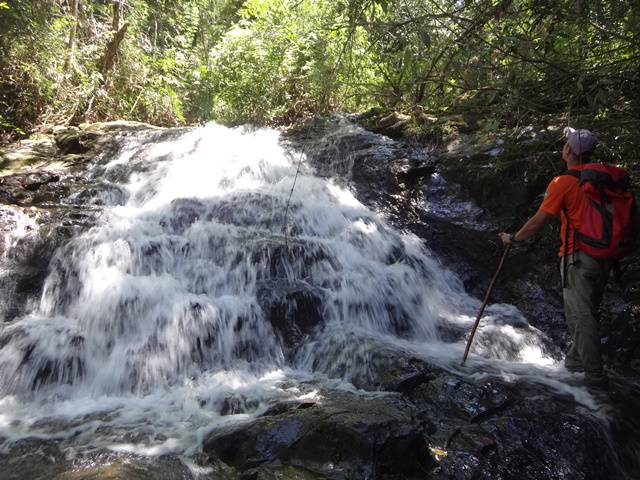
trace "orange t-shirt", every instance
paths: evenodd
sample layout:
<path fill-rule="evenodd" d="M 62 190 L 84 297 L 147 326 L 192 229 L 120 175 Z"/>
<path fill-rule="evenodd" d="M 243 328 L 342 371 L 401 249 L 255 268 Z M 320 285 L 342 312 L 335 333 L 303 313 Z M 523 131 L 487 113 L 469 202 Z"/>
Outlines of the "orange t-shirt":
<path fill-rule="evenodd" d="M 580 181 L 572 175 L 561 175 L 554 178 L 548 185 L 540 210 L 555 216 L 561 215 L 561 240 L 562 244 L 557 256 L 565 256 L 565 242 L 567 229 L 567 220 L 565 216 L 565 210 L 568 215 L 570 223 L 570 228 L 568 238 L 568 246 L 566 253 L 569 254 L 574 251 L 574 229 L 580 229 L 580 218 L 584 196 L 580 188 Z M 581 170 L 584 168 L 583 164 L 571 167 L 575 170 Z"/>

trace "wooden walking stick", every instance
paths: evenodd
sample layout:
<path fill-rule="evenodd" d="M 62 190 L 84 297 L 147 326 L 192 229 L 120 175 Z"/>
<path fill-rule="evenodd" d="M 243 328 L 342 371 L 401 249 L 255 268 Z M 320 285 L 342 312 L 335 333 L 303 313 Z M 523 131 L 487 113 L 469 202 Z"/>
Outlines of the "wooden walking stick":
<path fill-rule="evenodd" d="M 497 269 L 491 281 L 478 314 L 476 318 L 475 323 L 469 337 L 464 354 L 462 365 L 464 365 L 468 356 L 476 331 L 479 325 L 480 320 L 483 314 L 498 276 L 502 268 L 511 246 L 512 245 L 506 245 L 503 252 L 502 256 Z"/>

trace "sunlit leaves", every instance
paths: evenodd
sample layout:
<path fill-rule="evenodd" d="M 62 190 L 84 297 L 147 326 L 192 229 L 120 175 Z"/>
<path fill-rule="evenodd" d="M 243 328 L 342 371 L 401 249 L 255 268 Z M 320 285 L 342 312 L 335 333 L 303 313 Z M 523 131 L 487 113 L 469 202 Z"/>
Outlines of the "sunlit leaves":
<path fill-rule="evenodd" d="M 354 92 L 355 84 L 366 94 L 367 73 L 375 70 L 367 53 L 367 44 L 363 29 L 352 20 L 354 4 L 349 2 L 274 0 L 248 0 L 240 10 L 240 23 L 228 32 L 212 53 L 214 89 L 213 110 L 214 114 L 232 122 L 249 121 L 263 122 L 278 118 L 284 121 L 309 113 L 329 111 L 335 108 L 356 108 L 363 98 Z"/>
<path fill-rule="evenodd" d="M 123 15 L 130 25 L 115 67 L 105 78 L 97 76 L 97 64 L 110 33 L 111 1 L 81 0 L 73 67 L 66 69 L 68 31 L 72 21 L 66 1 L 0 0 L 0 64 L 4 93 L 0 106 L 12 115 L 9 124 L 67 121 L 71 118 L 129 118 L 169 124 L 212 119 L 234 122 L 289 122 L 302 116 L 338 110 L 353 111 L 375 106 L 412 110 L 418 103 L 422 109 L 434 111 L 478 110 L 501 125 L 521 123 L 521 116 L 542 112 L 560 115 L 591 115 L 593 121 L 636 125 L 640 114 L 640 46 L 640 8 L 621 0 L 503 0 L 481 1 L 401 0 L 126 0 Z M 623 136 L 631 136 L 632 127 L 621 127 Z"/>

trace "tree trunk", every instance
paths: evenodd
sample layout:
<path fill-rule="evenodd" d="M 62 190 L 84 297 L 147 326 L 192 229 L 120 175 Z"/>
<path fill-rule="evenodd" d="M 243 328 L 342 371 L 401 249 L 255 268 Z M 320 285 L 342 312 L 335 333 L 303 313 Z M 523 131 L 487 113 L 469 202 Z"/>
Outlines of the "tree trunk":
<path fill-rule="evenodd" d="M 154 14 L 154 29 L 153 33 L 152 50 L 154 58 L 155 58 L 156 51 L 157 47 L 158 25 L 158 23 L 157 18 Z"/>
<path fill-rule="evenodd" d="M 68 43 L 67 58 L 65 62 L 65 70 L 68 70 L 69 66 L 74 60 L 74 54 L 78 22 L 78 6 L 79 0 L 71 0 L 71 13 L 73 20 L 70 31 L 69 36 Z"/>
<path fill-rule="evenodd" d="M 120 28 L 121 8 L 121 1 L 119 0 L 114 0 L 113 3 L 112 29 L 113 32 L 118 32 Z"/>
<path fill-rule="evenodd" d="M 118 31 L 114 32 L 112 39 L 107 43 L 106 50 L 100 62 L 100 71 L 104 76 L 108 71 L 112 69 L 116 62 L 118 54 L 118 49 L 125 36 L 126 31 L 129 25 L 126 21 Z"/>
<path fill-rule="evenodd" d="M 117 60 L 119 46 L 123 40 L 129 25 L 126 21 L 122 26 L 120 26 L 121 16 L 121 2 L 118 0 L 114 0 L 113 5 L 112 30 L 112 37 L 107 44 L 105 52 L 99 62 L 99 69 L 103 77 L 113 68 Z"/>

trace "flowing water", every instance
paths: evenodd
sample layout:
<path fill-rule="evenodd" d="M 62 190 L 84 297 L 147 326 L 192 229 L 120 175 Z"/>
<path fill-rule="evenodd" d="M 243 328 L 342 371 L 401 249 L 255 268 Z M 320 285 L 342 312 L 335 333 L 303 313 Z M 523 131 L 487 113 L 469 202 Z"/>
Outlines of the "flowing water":
<path fill-rule="evenodd" d="M 123 138 L 119 155 L 99 159 L 90 172 L 109 184 L 93 202 L 107 205 L 96 226 L 75 238 L 55 253 L 40 301 L 29 314 L 0 326 L 0 434 L 6 449 L 18 439 L 30 436 L 59 439 L 70 452 L 102 448 L 148 454 L 196 452 L 207 432 L 224 424 L 252 418 L 278 399 L 313 398 L 316 392 L 300 385 L 311 379 L 345 389 L 355 377 L 369 374 L 371 353 L 381 347 L 425 357 L 451 368 L 459 363 L 464 346 L 462 340 L 444 341 L 441 331 L 469 329 L 480 301 L 468 295 L 456 275 L 444 268 L 418 237 L 392 229 L 384 217 L 364 207 L 353 194 L 345 166 L 317 165 L 303 156 L 288 210 L 287 204 L 301 154 L 284 146 L 279 132 L 207 125 L 158 142 L 145 132 Z M 530 326 L 514 306 L 491 305 L 473 353 L 510 375 L 533 371 L 554 372 L 554 360 L 543 353 L 544 337 Z M 303 328 L 273 326 L 273 298 L 289 299 L 282 317 L 302 308 L 309 297 L 312 323 Z M 447 201 L 424 206 L 445 216 L 451 197 L 434 195 Z M 242 404 L 241 413 L 226 415 L 231 397 Z M 434 190 L 442 191 L 442 179 L 434 176 Z M 472 205 L 453 205 L 468 212 Z"/>

